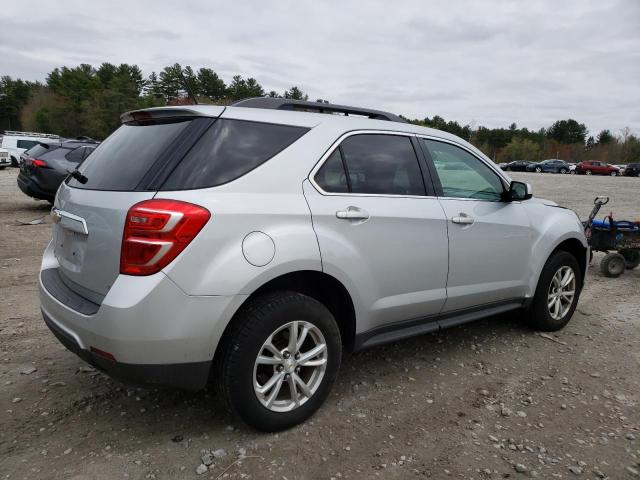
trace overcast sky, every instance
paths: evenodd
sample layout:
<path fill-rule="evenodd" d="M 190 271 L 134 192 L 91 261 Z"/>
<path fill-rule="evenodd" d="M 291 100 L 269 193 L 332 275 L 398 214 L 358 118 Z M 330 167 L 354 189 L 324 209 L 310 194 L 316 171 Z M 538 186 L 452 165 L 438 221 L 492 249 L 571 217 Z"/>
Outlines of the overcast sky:
<path fill-rule="evenodd" d="M 234 74 L 255 77 L 265 89 L 282 91 L 295 83 L 313 98 L 325 98 L 335 102 L 382 109 L 417 118 L 436 115 L 474 125 L 506 126 L 515 121 L 518 125 L 538 129 L 558 119 L 573 118 L 586 124 L 592 134 L 607 127 L 617 134 L 625 125 L 640 133 L 640 0 L 460 1 L 305 1 L 301 0 L 279 1 L 136 1 L 46 1 L 23 0 L 4 3 L 1 9 L 0 74 L 31 80 L 44 80 L 48 72 L 56 66 L 106 62 L 139 64 L 146 75 L 176 62 L 196 68 L 211 67 L 228 82 Z"/>

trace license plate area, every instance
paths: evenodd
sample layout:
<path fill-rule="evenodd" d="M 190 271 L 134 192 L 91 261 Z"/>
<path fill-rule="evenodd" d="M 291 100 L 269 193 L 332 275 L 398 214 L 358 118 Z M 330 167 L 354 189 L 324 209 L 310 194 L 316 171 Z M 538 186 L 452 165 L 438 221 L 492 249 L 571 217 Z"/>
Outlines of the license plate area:
<path fill-rule="evenodd" d="M 80 272 L 83 264 L 87 245 L 87 235 L 65 228 L 58 223 L 54 228 L 53 236 L 54 242 L 54 253 L 61 266 L 69 271 Z"/>

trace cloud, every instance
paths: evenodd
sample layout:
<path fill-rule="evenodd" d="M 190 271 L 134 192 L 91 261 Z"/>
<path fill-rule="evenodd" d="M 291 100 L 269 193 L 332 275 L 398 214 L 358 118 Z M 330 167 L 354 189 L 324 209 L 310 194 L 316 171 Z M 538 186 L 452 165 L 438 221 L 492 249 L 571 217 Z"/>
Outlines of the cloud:
<path fill-rule="evenodd" d="M 254 77 L 268 90 L 282 90 L 296 84 L 304 89 L 311 97 L 393 111 L 410 117 L 441 116 L 461 122 L 503 127 L 513 122 L 534 129 L 547 126 L 557 119 L 571 117 L 587 124 L 593 134 L 606 127 L 616 131 L 628 125 L 638 133 L 640 96 L 640 3 L 636 0 L 580 0 L 523 2 L 482 0 L 474 1 L 404 1 L 372 0 L 364 2 L 330 0 L 319 2 L 293 0 L 230 2 L 189 0 L 177 3 L 166 0 L 112 0 L 52 2 L 25 0 L 3 6 L 3 40 L 0 46 L 0 73 L 32 80 L 43 80 L 53 67 L 83 63 L 136 63 L 148 74 L 172 63 L 213 68 L 228 82 L 234 74 Z"/>

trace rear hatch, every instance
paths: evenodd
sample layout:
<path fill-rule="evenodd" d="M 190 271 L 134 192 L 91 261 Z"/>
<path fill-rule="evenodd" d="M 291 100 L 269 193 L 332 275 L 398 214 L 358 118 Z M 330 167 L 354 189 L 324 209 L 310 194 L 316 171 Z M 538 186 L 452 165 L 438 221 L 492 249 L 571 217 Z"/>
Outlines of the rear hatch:
<path fill-rule="evenodd" d="M 188 150 L 223 111 L 224 107 L 211 107 L 205 116 L 179 109 L 145 111 L 125 117 L 127 121 L 100 145 L 77 169 L 80 174 L 66 180 L 61 186 L 56 198 L 53 215 L 55 221 L 53 229 L 54 253 L 60 265 L 61 278 L 70 289 L 96 303 L 100 303 L 119 274 L 123 228 L 128 210 L 136 203 L 153 198 L 159 187 Z"/>

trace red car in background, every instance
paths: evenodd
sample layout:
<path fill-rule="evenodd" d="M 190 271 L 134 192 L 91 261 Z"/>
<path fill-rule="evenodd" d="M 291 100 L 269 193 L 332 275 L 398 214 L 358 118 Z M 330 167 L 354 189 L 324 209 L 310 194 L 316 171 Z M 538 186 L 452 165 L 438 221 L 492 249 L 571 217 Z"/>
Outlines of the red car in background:
<path fill-rule="evenodd" d="M 621 174 L 619 168 L 604 162 L 590 160 L 588 161 L 583 161 L 577 164 L 576 169 L 576 173 L 581 174 L 585 174 L 589 175 L 594 174 L 616 176 Z"/>

